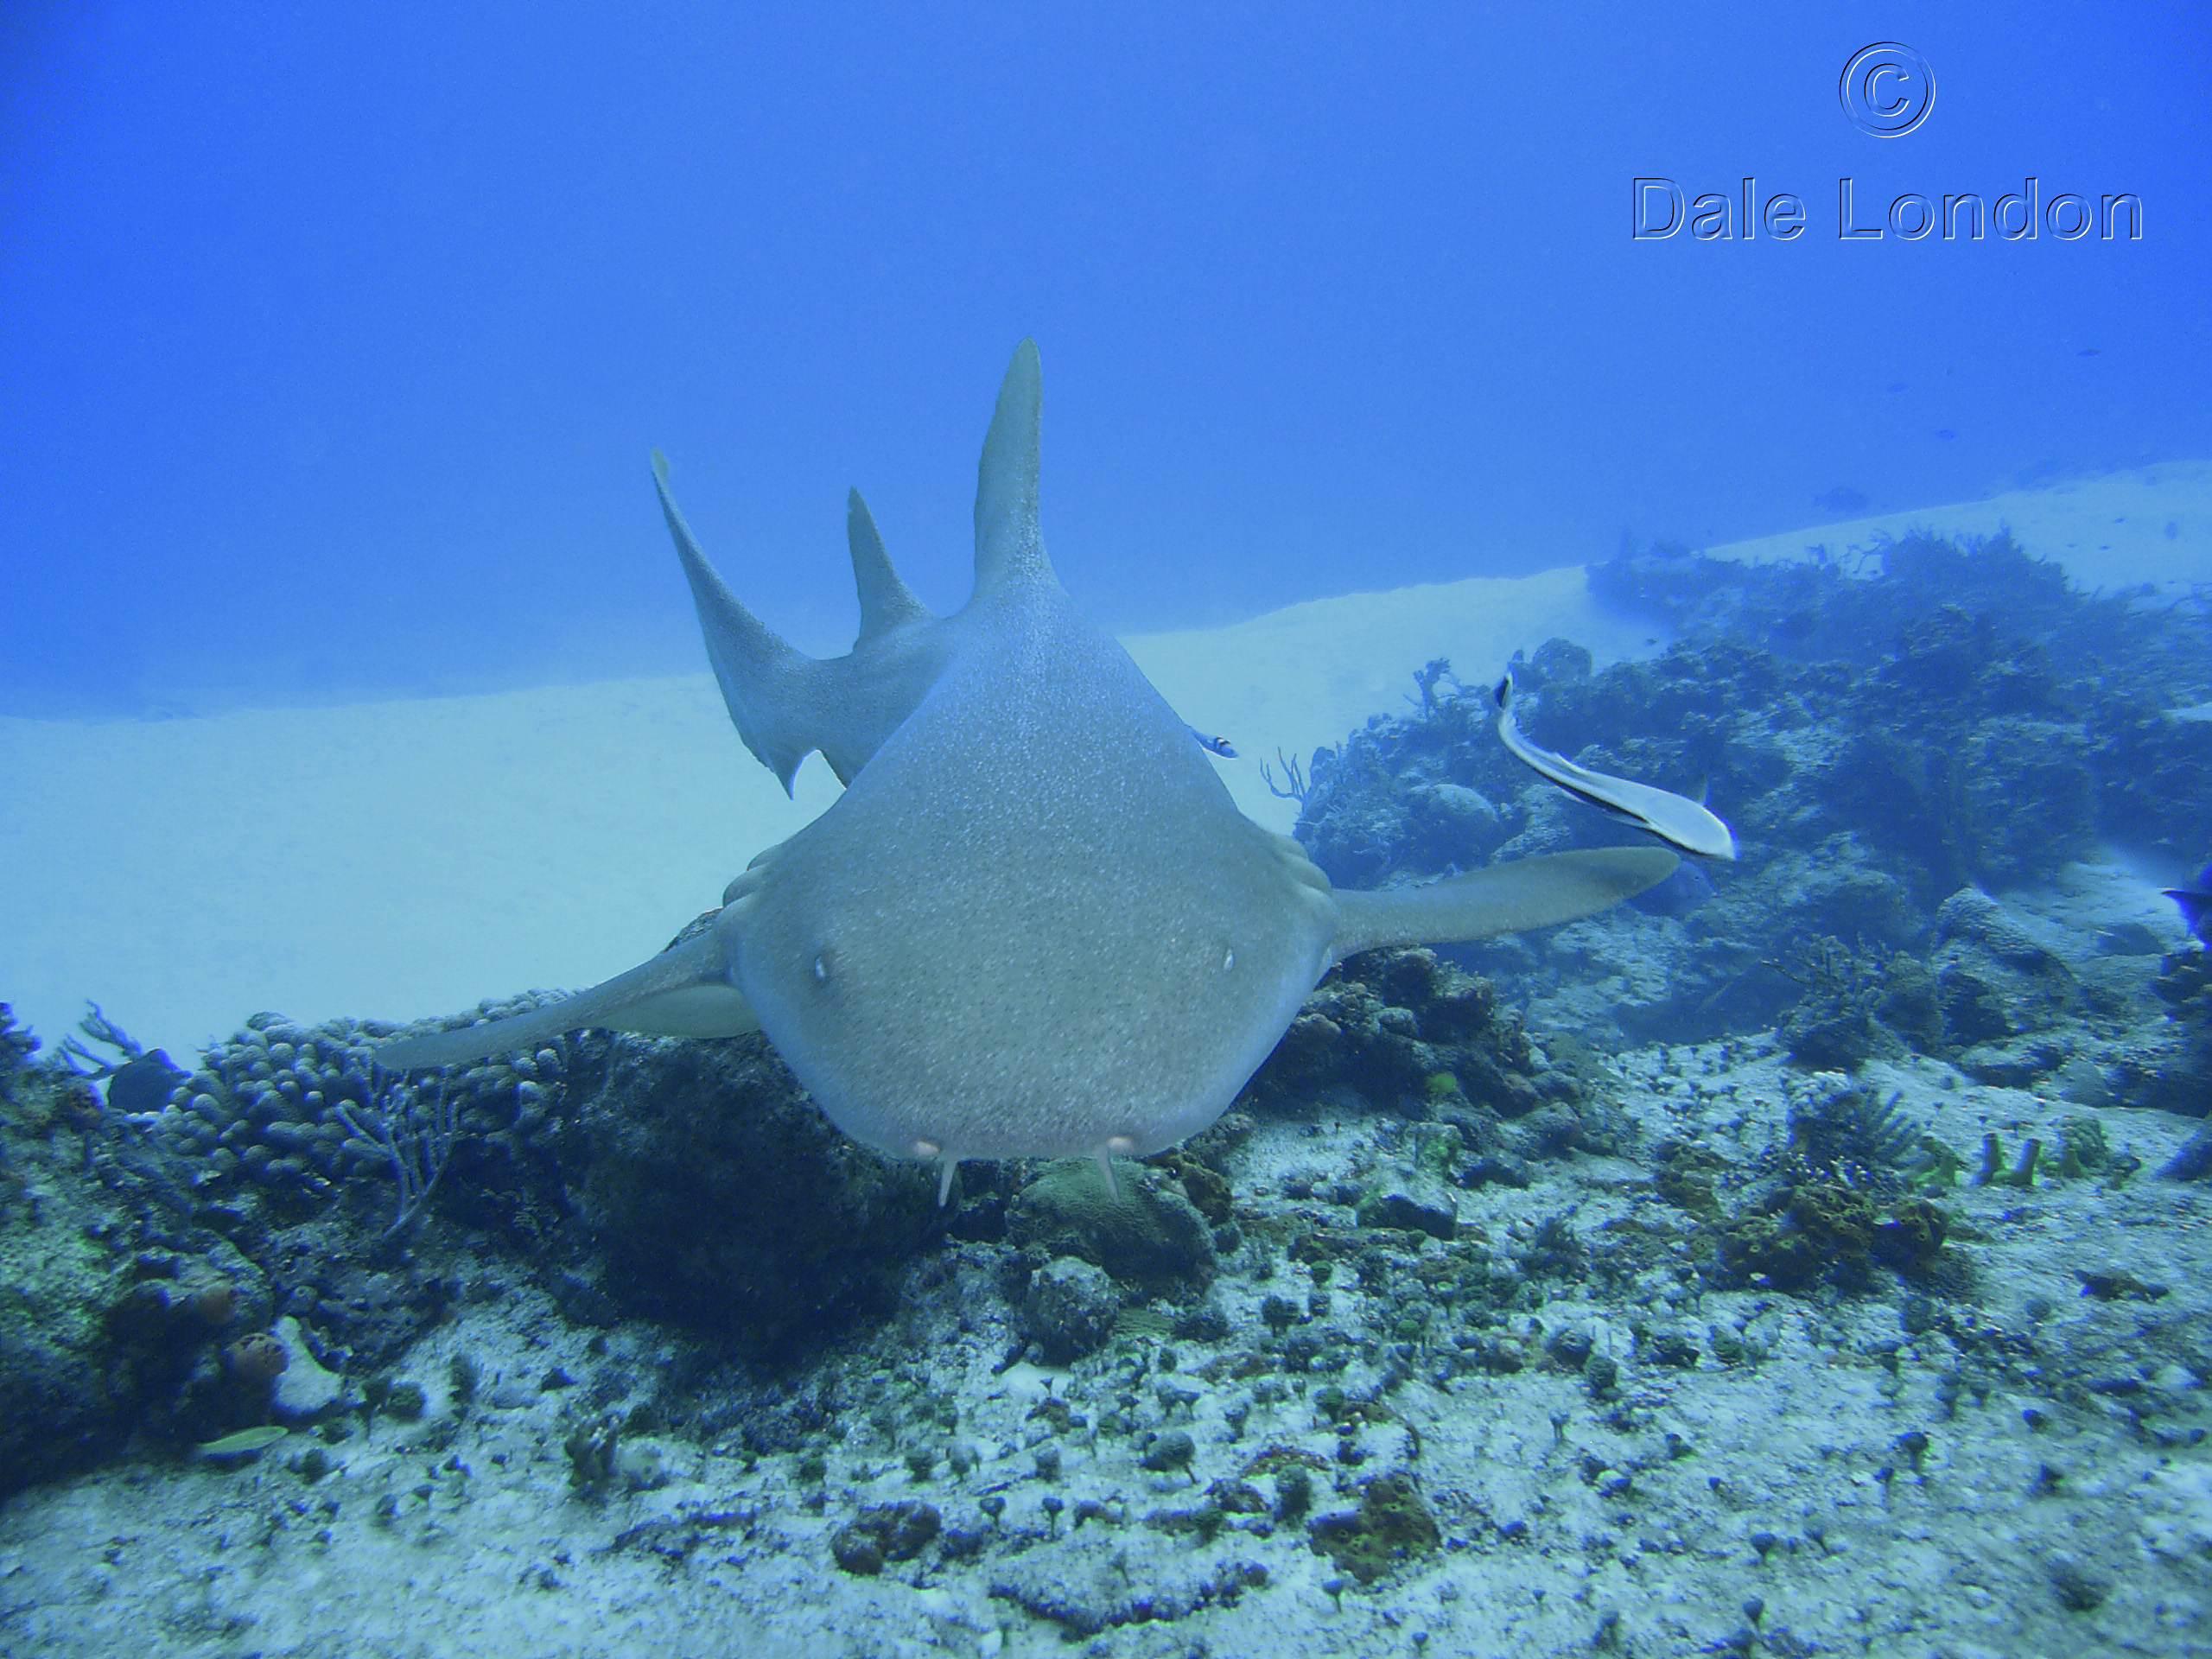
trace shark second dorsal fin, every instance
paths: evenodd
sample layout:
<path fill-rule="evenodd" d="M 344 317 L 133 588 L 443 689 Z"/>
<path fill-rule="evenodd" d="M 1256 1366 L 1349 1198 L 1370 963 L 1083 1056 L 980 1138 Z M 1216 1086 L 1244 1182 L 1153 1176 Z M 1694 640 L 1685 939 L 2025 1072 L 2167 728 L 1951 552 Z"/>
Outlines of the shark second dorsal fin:
<path fill-rule="evenodd" d="M 1033 340 L 1024 339 L 1017 346 L 1001 385 L 980 461 L 975 512 L 975 594 L 978 599 L 1008 584 L 1040 576 L 1051 581 L 1052 574 L 1044 549 L 1039 522 L 1039 434 L 1041 390 L 1039 358 Z"/>
<path fill-rule="evenodd" d="M 871 513 L 857 488 L 849 491 L 847 525 L 849 549 L 861 613 L 856 649 L 909 623 L 930 620 L 931 613 L 910 591 L 892 565 Z"/>

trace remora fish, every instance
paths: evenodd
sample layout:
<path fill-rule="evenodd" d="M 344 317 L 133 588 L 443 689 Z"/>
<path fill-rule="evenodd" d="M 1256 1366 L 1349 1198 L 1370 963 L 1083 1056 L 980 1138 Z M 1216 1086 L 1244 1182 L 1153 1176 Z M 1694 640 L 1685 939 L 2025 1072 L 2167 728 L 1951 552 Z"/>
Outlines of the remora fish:
<path fill-rule="evenodd" d="M 1706 807 L 1679 794 L 1586 769 L 1559 753 L 1534 746 L 1519 732 L 1513 712 L 1514 683 L 1509 672 L 1494 692 L 1499 712 L 1497 732 L 1509 751 L 1526 766 L 1575 796 L 1690 853 L 1732 861 L 1737 857 L 1737 845 L 1731 827 Z"/>

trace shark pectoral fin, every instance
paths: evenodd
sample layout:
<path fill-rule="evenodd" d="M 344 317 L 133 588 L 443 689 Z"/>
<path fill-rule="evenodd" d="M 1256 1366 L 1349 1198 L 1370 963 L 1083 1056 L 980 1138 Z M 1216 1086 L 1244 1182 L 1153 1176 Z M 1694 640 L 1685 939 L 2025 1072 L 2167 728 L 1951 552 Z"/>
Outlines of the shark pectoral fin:
<path fill-rule="evenodd" d="M 1330 950 L 1336 960 L 1378 946 L 1471 940 L 1579 919 L 1649 887 L 1669 874 L 1681 861 L 1676 855 L 1654 847 L 1575 851 L 1514 861 L 1421 886 L 1382 892 L 1333 891 L 1338 922 Z"/>
<path fill-rule="evenodd" d="M 742 994 L 724 982 L 668 990 L 629 1004 L 613 1016 L 590 1022 L 609 1029 L 642 1034 L 716 1039 L 738 1035 L 760 1029 L 759 1022 Z"/>
<path fill-rule="evenodd" d="M 662 1035 L 721 1038 L 758 1029 L 758 1021 L 742 995 L 730 983 L 722 939 L 710 931 L 691 938 L 622 975 L 562 1001 L 483 1025 L 395 1039 L 376 1048 L 375 1062 L 394 1071 L 439 1068 L 533 1047 L 543 1040 L 574 1029 L 596 1027 Z"/>

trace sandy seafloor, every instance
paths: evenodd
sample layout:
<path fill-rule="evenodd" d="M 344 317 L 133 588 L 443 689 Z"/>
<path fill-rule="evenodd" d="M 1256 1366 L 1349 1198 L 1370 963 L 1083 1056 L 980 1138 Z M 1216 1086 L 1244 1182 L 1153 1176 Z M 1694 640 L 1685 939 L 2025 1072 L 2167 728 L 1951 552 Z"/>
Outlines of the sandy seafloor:
<path fill-rule="evenodd" d="M 1407 1382 L 1346 1453 L 1303 1391 L 1205 1370 L 1272 1295 L 1304 1305 L 1319 1290 L 1303 1264 L 1238 1256 L 1216 1287 L 1232 1336 L 1140 1374 L 1113 1351 L 1070 1370 L 999 1369 L 1010 1333 L 961 1316 L 963 1277 L 984 1272 L 956 1242 L 928 1263 L 886 1345 L 957 1397 L 974 1468 L 914 1479 L 895 1448 L 856 1423 L 813 1486 L 785 1459 L 667 1441 L 657 1484 L 591 1501 L 571 1493 L 563 1446 L 572 1408 L 535 1378 L 661 1363 L 665 1337 L 636 1322 L 591 1339 L 524 1281 L 456 1311 L 402 1367 L 430 1396 L 423 1421 L 376 1422 L 329 1449 L 337 1470 L 310 1484 L 274 1452 L 237 1468 L 137 1460 L 15 1497 L 0 1508 L 0 1652 L 10 1655 L 1127 1655 L 1549 1654 L 2212 1655 L 2212 1403 L 2190 1366 L 2212 1310 L 2212 1192 L 2149 1178 L 2194 1124 L 2134 1111 L 2106 1114 L 2111 1143 L 2147 1166 L 2133 1182 L 1961 1187 L 1948 1198 L 1978 1277 L 1970 1311 L 1907 1332 L 1895 1300 L 1712 1291 L 1660 1267 L 1612 1293 L 1582 1285 L 1544 1306 L 1545 1328 L 1579 1324 L 1624 1364 L 1614 1399 L 1545 1369 Z M 836 786 L 812 760 L 791 803 L 738 746 L 704 675 L 427 702 L 95 726 L 0 720 L 0 993 L 52 1043 L 96 997 L 111 1019 L 180 1058 L 257 1010 L 408 1019 L 524 988 L 589 983 L 652 955 L 753 854 L 826 806 Z M 1329 742 L 1399 699 L 1414 666 L 1446 654 L 1471 682 L 1556 634 L 1616 660 L 1662 645 L 1642 624 L 1595 613 L 1574 569 L 1303 604 L 1234 627 L 1128 642 L 1185 718 L 1239 745 L 1223 775 L 1253 816 L 1288 827 L 1255 762 Z M 1768 558 L 1906 530 L 2013 534 L 2094 586 L 2212 582 L 2212 464 L 2183 464 L 1717 550 Z M 1191 1504 L 1268 1446 L 1300 1448 L 1332 1469 L 1414 1468 L 1445 1535 L 1441 1550 L 1369 1590 L 1346 1585 L 1298 1527 L 1239 1515 L 1209 1541 L 1144 1522 Z M 1689 1134 L 1740 1164 L 1783 1138 L 1790 1094 L 1815 1085 L 1758 1039 L 1620 1055 L 1618 1098 L 1649 1141 Z M 1535 1186 L 1458 1193 L 1460 1230 L 1504 1254 L 1553 1215 L 1586 1233 L 1631 1210 L 1642 1165 L 1585 1155 L 1543 1167 Z M 1953 1146 L 2051 1135 L 2069 1103 L 1918 1060 L 1870 1066 L 1868 1082 Z M 1238 1199 L 1285 1212 L 1284 1179 L 1355 1173 L 1389 1155 L 1389 1124 L 1318 1108 L 1306 1121 L 1262 1122 L 1237 1155 Z M 859 1505 L 913 1497 L 993 1541 L 967 1562 L 896 1562 L 879 1579 L 838 1572 L 826 1538 Z M 2005 899 L 2064 949 L 2116 915 L 2174 925 L 2139 874 L 2113 861 Z M 1090 1416 L 1135 1392 L 1144 1420 L 1192 1436 L 1188 1471 L 1140 1468 L 1131 1440 L 1065 1433 L 1059 1479 L 1035 1478 L 1036 1405 L 1048 1390 Z M 2154 1300 L 2086 1297 L 2077 1273 L 2107 1268 L 2164 1289 Z M 1637 1326 L 1690 1332 L 1694 1365 L 1643 1363 Z M 1382 1313 L 1343 1274 L 1324 1290 L 1338 1328 Z M 443 1381 L 461 1351 L 484 1368 L 478 1403 L 455 1410 Z"/>

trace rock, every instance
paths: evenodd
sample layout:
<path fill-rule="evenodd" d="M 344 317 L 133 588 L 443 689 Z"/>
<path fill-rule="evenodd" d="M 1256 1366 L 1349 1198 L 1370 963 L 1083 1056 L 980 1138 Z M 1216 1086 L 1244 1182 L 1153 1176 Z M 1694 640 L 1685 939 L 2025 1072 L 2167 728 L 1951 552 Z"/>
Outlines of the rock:
<path fill-rule="evenodd" d="M 2063 1064 L 2072 1052 L 2072 1044 L 2056 1033 L 2037 1033 L 2000 1041 L 1979 1043 L 1959 1055 L 1958 1068 L 1977 1081 L 1996 1087 L 2027 1088 Z"/>
<path fill-rule="evenodd" d="M 286 1364 L 276 1380 L 273 1403 L 276 1414 L 282 1420 L 296 1422 L 309 1421 L 332 1408 L 342 1394 L 341 1378 L 320 1364 L 306 1343 L 297 1319 L 288 1316 L 277 1321 L 273 1331 L 286 1351 Z"/>
<path fill-rule="evenodd" d="M 2202 1180 L 2212 1175 L 2212 1127 L 2196 1130 L 2158 1172 L 2161 1178 L 2178 1181 Z"/>
<path fill-rule="evenodd" d="M 842 1570 L 856 1575 L 873 1576 L 881 1573 L 885 1560 L 880 1541 L 874 1532 L 849 1522 L 832 1534 L 831 1547 L 834 1560 Z"/>
<path fill-rule="evenodd" d="M 1063 1364 L 1096 1351 L 1109 1338 L 1121 1309 L 1121 1297 L 1113 1280 L 1103 1268 L 1077 1257 L 1063 1255 L 1033 1273 L 1023 1309 L 1025 1329 L 1051 1363 Z"/>
<path fill-rule="evenodd" d="M 1932 962 L 1946 1038 L 1963 1048 L 1983 1045 L 2009 1046 L 2016 1038 L 2048 1030 L 2077 1010 L 2082 1000 L 2080 984 L 2067 964 L 2041 944 L 1997 901 L 1972 887 L 1955 893 L 1939 909 L 1936 924 L 1941 944 Z M 2032 1074 L 2037 1076 L 2067 1058 L 2062 1053 Z M 1993 1055 L 1992 1065 L 2004 1065 L 2003 1058 Z"/>
<path fill-rule="evenodd" d="M 1568 1156 L 1582 1136 L 1583 1126 L 1579 1114 L 1565 1104 L 1556 1103 L 1532 1111 L 1519 1120 L 1518 1147 L 1526 1155 L 1537 1158 L 1560 1159 Z"/>
<path fill-rule="evenodd" d="M 2109 1079 L 2100 1067 L 2086 1058 L 2077 1056 L 2065 1064 L 2059 1071 L 2060 1091 L 2064 1099 L 2075 1103 L 2092 1106 L 2107 1106 L 2115 1103 L 2115 1092 Z"/>
<path fill-rule="evenodd" d="M 1419 1232 L 1446 1241 L 1455 1238 L 1458 1228 L 1456 1205 L 1447 1186 L 1427 1173 L 1402 1166 L 1380 1173 L 1363 1192 L 1356 1207 L 1356 1217 L 1362 1226 Z"/>
<path fill-rule="evenodd" d="M 1478 791 L 1459 785 L 1442 782 L 1412 793 L 1414 819 L 1424 832 L 1446 841 L 1454 836 L 1471 840 L 1493 838 L 1498 827 L 1500 816 L 1497 808 Z"/>
<path fill-rule="evenodd" d="M 1969 887 L 1959 890 L 1944 900 L 1936 912 L 1936 926 L 1939 941 L 1966 940 L 1980 945 L 2002 963 L 2026 969 L 2039 969 L 2046 964 L 2051 955 L 2003 905 L 1978 888 Z"/>
<path fill-rule="evenodd" d="M 1471 1189 L 1494 1184 L 1517 1189 L 1526 1189 L 1531 1185 L 1535 1178 L 1533 1168 L 1527 1161 L 1509 1154 L 1484 1154 L 1472 1160 L 1461 1173 L 1460 1179 L 1463 1185 Z"/>
<path fill-rule="evenodd" d="M 1568 1371 L 1580 1371 L 1591 1357 L 1595 1347 L 1594 1337 L 1587 1326 L 1568 1325 L 1554 1332 L 1546 1340 L 1546 1351 L 1554 1363 Z"/>
<path fill-rule="evenodd" d="M 2166 940 L 2141 921 L 2129 920 L 2101 927 L 2094 938 L 2094 948 L 2101 955 L 2128 957 L 2161 957 L 2167 949 Z"/>
<path fill-rule="evenodd" d="M 933 1505 L 915 1499 L 866 1508 L 834 1532 L 830 1540 L 833 1556 L 842 1571 L 870 1577 L 880 1573 L 887 1561 L 911 1560 L 938 1535 L 942 1524 L 940 1513 Z"/>
<path fill-rule="evenodd" d="M 1195 1454 L 1195 1443 L 1187 1433 L 1176 1428 L 1154 1435 L 1140 1455 L 1140 1465 L 1149 1471 L 1160 1472 L 1188 1468 Z"/>
<path fill-rule="evenodd" d="M 1201 1288 L 1211 1278 L 1217 1261 L 1210 1227 L 1176 1182 L 1158 1169 L 1116 1161 L 1118 1195 L 1109 1192 L 1096 1166 L 1071 1161 L 1052 1166 L 1020 1190 L 1008 1208 L 1008 1237 L 1018 1245 L 1040 1245 L 1054 1257 L 1073 1255 L 1103 1268 L 1117 1281 L 1152 1295 L 1177 1296 Z"/>
<path fill-rule="evenodd" d="M 2054 1552 L 2046 1558 L 2046 1572 L 2053 1591 L 2062 1605 L 2071 1611 L 2084 1612 L 2094 1610 L 2105 1601 L 2113 1588 L 2113 1581 L 2066 1552 Z"/>

